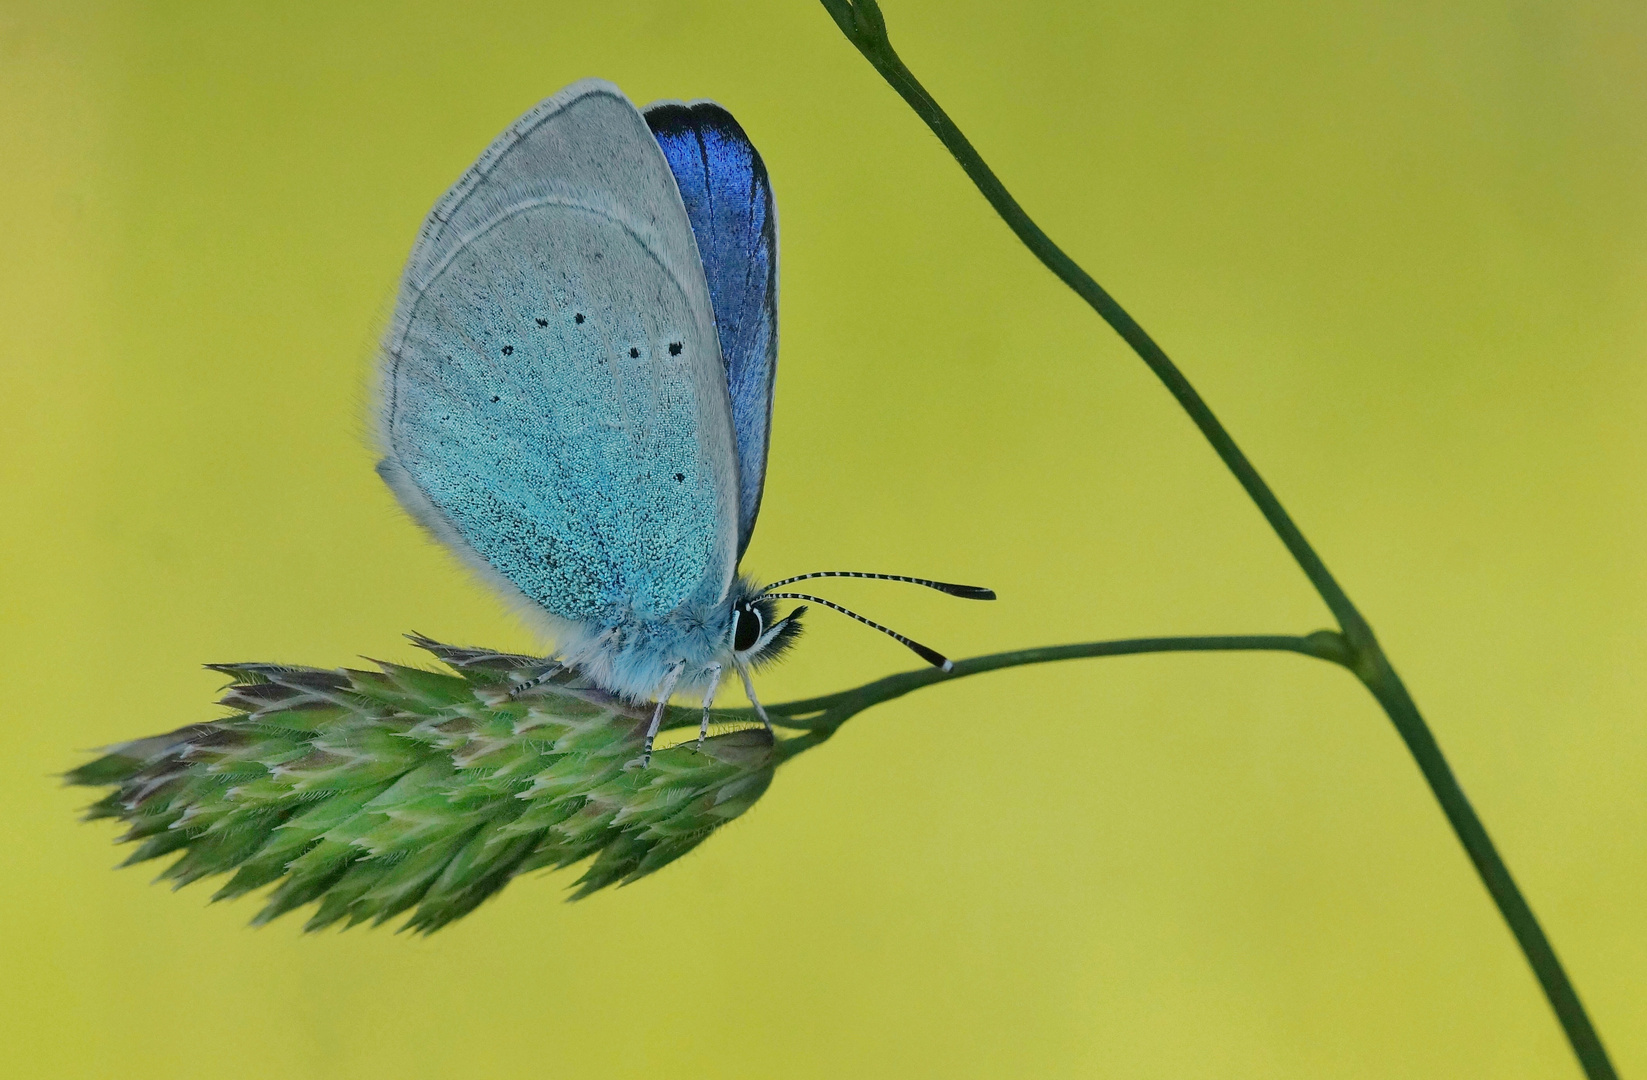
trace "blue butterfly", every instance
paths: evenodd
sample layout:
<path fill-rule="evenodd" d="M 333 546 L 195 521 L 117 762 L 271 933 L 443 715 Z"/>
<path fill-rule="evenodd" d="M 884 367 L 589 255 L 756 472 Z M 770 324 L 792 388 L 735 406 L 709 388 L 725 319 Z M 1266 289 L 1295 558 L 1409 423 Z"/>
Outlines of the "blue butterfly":
<path fill-rule="evenodd" d="M 764 721 L 748 672 L 794 644 L 804 606 L 778 618 L 776 600 L 821 602 L 889 634 L 935 665 L 949 662 L 932 650 L 826 600 L 776 589 L 811 577 L 850 576 L 909 581 L 975 599 L 994 599 L 989 590 L 892 575 L 825 571 L 762 586 L 737 570 L 754 528 L 764 484 L 777 350 L 777 230 L 775 202 L 763 161 L 730 113 L 711 102 L 661 102 L 638 111 L 611 83 L 592 79 L 573 84 L 534 108 L 499 136 L 431 211 L 409 257 L 378 369 L 380 473 L 410 514 L 557 640 L 556 665 L 630 702 L 656 700 L 643 764 L 672 693 L 701 692 L 705 719 L 723 673 L 735 669 Z"/>

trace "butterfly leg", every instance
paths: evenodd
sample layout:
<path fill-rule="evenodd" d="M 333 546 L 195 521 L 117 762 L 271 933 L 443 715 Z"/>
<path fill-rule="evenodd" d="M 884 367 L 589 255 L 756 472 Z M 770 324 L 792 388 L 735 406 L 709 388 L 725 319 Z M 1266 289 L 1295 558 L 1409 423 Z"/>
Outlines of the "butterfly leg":
<path fill-rule="evenodd" d="M 746 694 L 769 734 L 773 733 L 773 725 L 755 693 L 751 678 L 747 666 L 734 656 L 734 662 L 745 689 Z"/>
<path fill-rule="evenodd" d="M 510 689 L 509 696 L 511 700 L 519 698 L 548 683 L 565 668 L 558 662 L 550 662 L 543 671 L 534 676 L 519 683 Z"/>
<path fill-rule="evenodd" d="M 655 739 L 675 685 L 685 666 L 685 661 L 678 661 L 669 668 L 659 689 L 656 704 L 645 737 L 641 762 L 642 769 L 649 767 Z"/>
<path fill-rule="evenodd" d="M 717 663 L 711 663 L 706 670 L 709 676 L 708 687 L 703 698 L 703 709 L 697 748 L 701 750 L 707 736 L 710 719 L 710 710 L 722 673 L 722 666 Z"/>

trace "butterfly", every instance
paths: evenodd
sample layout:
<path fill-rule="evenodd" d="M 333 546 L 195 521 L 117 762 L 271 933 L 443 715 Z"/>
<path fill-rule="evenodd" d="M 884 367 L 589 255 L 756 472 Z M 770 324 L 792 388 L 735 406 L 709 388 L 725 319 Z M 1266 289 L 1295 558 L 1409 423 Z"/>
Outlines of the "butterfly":
<path fill-rule="evenodd" d="M 911 582 L 967 598 L 994 599 L 990 590 L 903 576 L 834 571 L 802 575 L 763 586 L 738 568 L 755 526 L 764 486 L 777 354 L 777 219 L 773 192 L 761 157 L 730 113 L 712 102 L 660 102 L 639 110 L 612 83 L 588 78 L 535 106 L 497 138 L 431 210 L 408 258 L 377 372 L 379 473 L 411 515 L 558 643 L 551 671 L 573 670 L 596 687 L 631 702 L 656 701 L 641 762 L 647 764 L 667 701 L 677 692 L 702 694 L 704 738 L 716 689 L 729 669 L 737 672 L 760 718 L 770 727 L 749 673 L 795 643 L 804 606 L 778 615 L 779 599 L 823 604 L 890 635 L 933 664 L 949 666 L 943 655 L 837 604 L 781 588 L 814 577 L 866 577 Z"/>

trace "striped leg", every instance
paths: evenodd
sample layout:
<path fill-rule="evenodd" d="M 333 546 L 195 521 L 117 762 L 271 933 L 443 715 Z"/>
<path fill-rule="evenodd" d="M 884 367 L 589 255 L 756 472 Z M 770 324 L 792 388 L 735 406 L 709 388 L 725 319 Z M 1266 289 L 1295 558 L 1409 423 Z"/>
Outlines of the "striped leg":
<path fill-rule="evenodd" d="M 669 668 L 659 690 L 655 708 L 646 733 L 641 761 L 641 768 L 649 768 L 655 739 L 675 685 L 685 666 L 685 661 L 678 661 Z"/>
<path fill-rule="evenodd" d="M 709 665 L 706 670 L 709 675 L 709 683 L 703 699 L 703 710 L 699 736 L 697 743 L 697 747 L 700 751 L 706 739 L 710 720 L 710 710 L 722 673 L 722 668 L 719 663 Z"/>
<path fill-rule="evenodd" d="M 566 667 L 558 662 L 551 662 L 546 668 L 537 675 L 512 687 L 508 695 L 512 699 L 517 699 L 548 683 Z"/>
<path fill-rule="evenodd" d="M 734 655 L 734 662 L 746 691 L 746 694 L 769 734 L 773 733 L 773 726 L 763 707 L 756 696 L 750 675 L 746 665 Z"/>

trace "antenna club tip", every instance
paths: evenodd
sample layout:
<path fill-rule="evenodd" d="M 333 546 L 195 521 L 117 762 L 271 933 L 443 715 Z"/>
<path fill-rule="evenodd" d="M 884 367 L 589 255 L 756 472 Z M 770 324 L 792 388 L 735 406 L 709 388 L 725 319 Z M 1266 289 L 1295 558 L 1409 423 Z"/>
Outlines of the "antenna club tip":
<path fill-rule="evenodd" d="M 951 673 L 954 668 L 954 662 L 946 658 L 945 658 L 939 668 L 945 673 Z"/>

